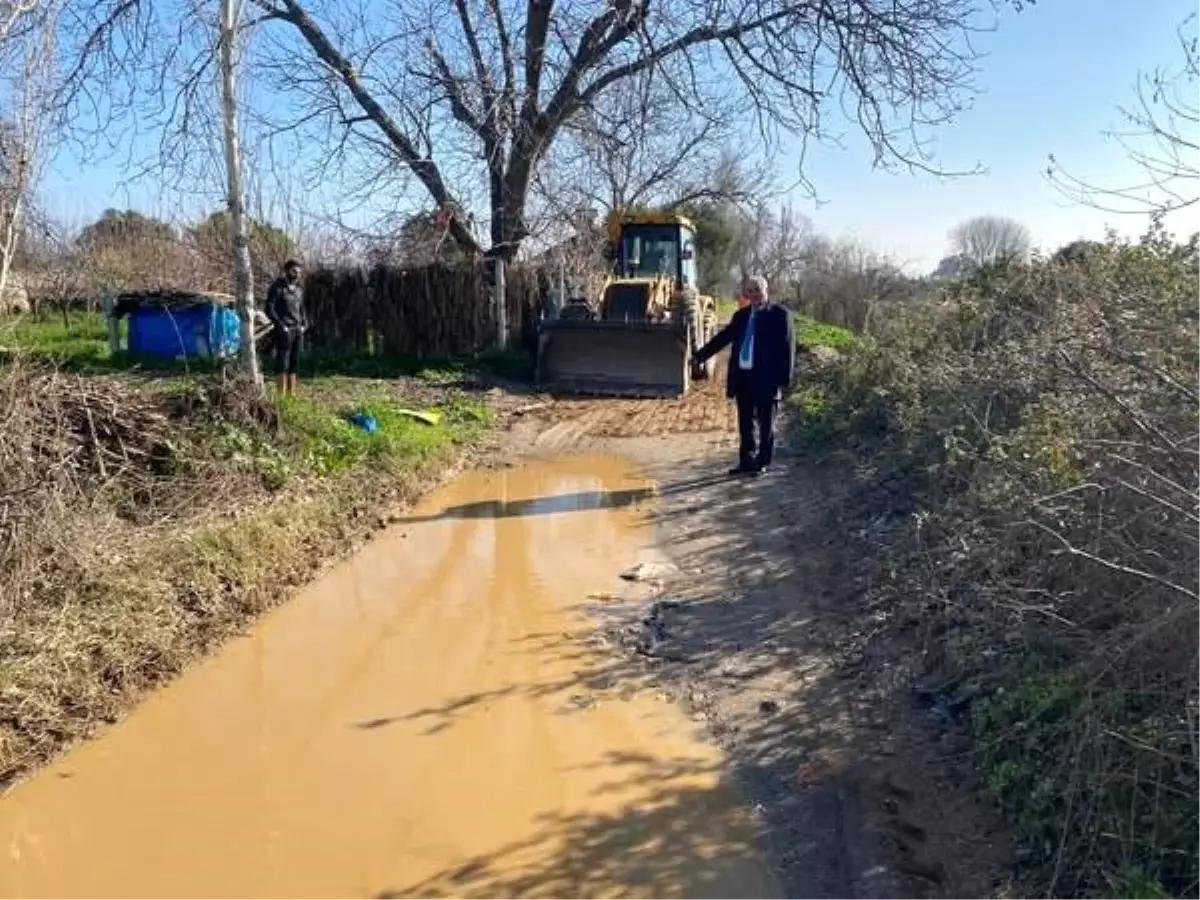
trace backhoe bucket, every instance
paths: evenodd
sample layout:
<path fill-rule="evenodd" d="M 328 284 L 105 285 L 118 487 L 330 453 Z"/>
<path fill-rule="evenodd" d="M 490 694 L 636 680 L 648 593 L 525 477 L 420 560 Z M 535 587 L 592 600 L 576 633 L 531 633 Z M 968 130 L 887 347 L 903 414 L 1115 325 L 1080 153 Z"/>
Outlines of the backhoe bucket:
<path fill-rule="evenodd" d="M 539 387 L 560 392 L 609 396 L 650 397 L 679 397 L 687 392 L 689 384 L 687 332 L 682 325 L 668 323 L 597 321 L 572 321 L 559 319 L 543 323 L 539 335 L 536 381 Z"/>

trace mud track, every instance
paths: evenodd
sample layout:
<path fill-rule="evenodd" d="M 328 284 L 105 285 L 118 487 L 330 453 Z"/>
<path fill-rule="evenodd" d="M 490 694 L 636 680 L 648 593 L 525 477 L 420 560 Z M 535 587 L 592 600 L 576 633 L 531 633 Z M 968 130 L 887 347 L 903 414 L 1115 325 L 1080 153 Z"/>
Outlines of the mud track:
<path fill-rule="evenodd" d="M 815 469 L 789 451 L 782 426 L 778 466 L 762 480 L 731 480 L 723 474 L 735 455 L 736 419 L 719 380 L 678 401 L 552 400 L 532 404 L 511 431 L 512 456 L 519 458 L 602 452 L 632 460 L 660 485 L 653 515 L 658 547 L 679 571 L 642 603 L 613 603 L 600 610 L 597 641 L 620 659 L 605 676 L 646 681 L 681 705 L 722 746 L 758 814 L 760 837 L 789 897 L 977 897 L 1003 895 L 1013 868 L 1013 849 L 995 810 L 981 798 L 961 724 L 939 720 L 914 699 L 922 662 L 916 647 L 872 644 L 872 615 L 863 602 L 869 562 L 844 539 L 852 529 L 839 519 L 849 480 L 843 472 Z"/>
<path fill-rule="evenodd" d="M 676 401 L 576 400 L 493 390 L 491 399 L 510 428 L 490 467 L 435 492 L 376 540 L 203 664 L 154 696 L 116 728 L 73 751 L 5 798 L 0 833 L 10 851 L 0 867 L 0 894 L 33 895 L 637 896 L 992 896 L 1002 892 L 1012 856 L 992 810 L 979 801 L 961 734 L 936 723 L 910 699 L 921 663 L 911 648 L 869 642 L 873 619 L 863 600 L 866 572 L 840 518 L 847 479 L 780 450 L 780 465 L 765 479 L 731 480 L 724 475 L 735 445 L 732 413 L 719 379 Z"/>

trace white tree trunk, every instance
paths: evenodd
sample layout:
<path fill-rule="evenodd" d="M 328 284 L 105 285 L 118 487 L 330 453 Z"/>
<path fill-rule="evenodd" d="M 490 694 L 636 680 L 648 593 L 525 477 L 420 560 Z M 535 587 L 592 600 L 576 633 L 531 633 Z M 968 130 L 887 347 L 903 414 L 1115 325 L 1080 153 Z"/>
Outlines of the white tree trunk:
<path fill-rule="evenodd" d="M 0 238 L 0 312 L 7 310 L 7 288 L 13 261 L 16 255 L 20 234 L 20 221 L 23 209 L 25 186 L 22 182 L 16 189 L 12 207 L 4 217 L 4 225 L 3 234 Z"/>
<path fill-rule="evenodd" d="M 255 307 L 253 274 L 247 232 L 236 92 L 236 41 L 240 18 L 241 0 L 220 0 L 220 74 L 224 144 L 227 181 L 227 201 L 232 231 L 231 258 L 237 308 L 240 320 L 240 357 L 242 368 L 256 386 L 262 384 L 255 343 Z"/>
<path fill-rule="evenodd" d="M 0 186 L 5 196 L 0 203 L 0 308 L 6 305 L 6 292 L 22 234 L 22 220 L 31 201 L 30 195 L 38 172 L 43 140 L 52 116 L 47 106 L 51 91 L 48 72 L 53 58 L 56 18 L 47 13 L 35 22 L 36 28 L 22 37 L 15 47 L 6 47 L 0 65 L 10 73 L 13 97 L 16 102 L 15 114 L 7 123 L 11 129 L 4 152 L 9 158 L 11 182 Z M 6 40 L 13 25 L 22 17 L 37 10 L 33 0 L 9 3 L 0 35 L 0 41 Z M 20 53 L 19 66 L 15 53 Z"/>

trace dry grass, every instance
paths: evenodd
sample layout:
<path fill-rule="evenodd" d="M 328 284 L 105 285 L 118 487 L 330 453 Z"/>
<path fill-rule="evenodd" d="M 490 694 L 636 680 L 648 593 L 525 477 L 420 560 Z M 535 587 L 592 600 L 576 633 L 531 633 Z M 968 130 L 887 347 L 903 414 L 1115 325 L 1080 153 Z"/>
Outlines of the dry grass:
<path fill-rule="evenodd" d="M 11 780 L 122 713 L 145 691 L 168 678 L 310 577 L 315 568 L 383 523 L 390 505 L 409 499 L 433 482 L 459 454 L 455 439 L 466 433 L 455 424 L 420 435 L 391 434 L 361 451 L 335 418 L 312 403 L 297 408 L 298 424 L 235 384 L 193 384 L 185 391 L 165 392 L 114 378 L 83 378 L 18 361 L 0 373 L 0 717 L 0 783 Z M 338 466 L 316 466 L 336 451 Z M 479 415 L 451 408 L 447 417 Z"/>
<path fill-rule="evenodd" d="M 878 524 L 869 530 L 879 561 L 870 601 L 887 634 L 915 633 L 927 651 L 927 697 L 964 716 L 976 737 L 981 775 L 1026 839 L 1030 890 L 1062 896 L 1192 895 L 1197 890 L 1197 659 L 1198 591 L 1197 248 L 1152 232 L 1141 244 L 1098 247 L 1086 256 L 985 271 L 898 319 L 856 353 L 835 381 L 803 396 L 810 446 L 833 450 L 860 473 Z"/>

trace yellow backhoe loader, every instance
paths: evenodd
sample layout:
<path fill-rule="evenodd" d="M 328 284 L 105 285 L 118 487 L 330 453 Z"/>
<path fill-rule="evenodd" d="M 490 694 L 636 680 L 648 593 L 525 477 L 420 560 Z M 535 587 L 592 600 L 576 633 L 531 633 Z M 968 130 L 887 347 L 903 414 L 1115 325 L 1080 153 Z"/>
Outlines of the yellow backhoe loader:
<path fill-rule="evenodd" d="M 572 393 L 640 397 L 678 397 L 686 393 L 692 379 L 708 378 L 711 364 L 695 365 L 690 362 L 693 352 L 713 335 L 718 321 L 714 299 L 698 294 L 694 226 L 686 217 L 668 213 L 622 213 L 608 216 L 606 258 L 612 262 L 612 274 L 605 282 L 598 303 L 582 297 L 566 301 L 555 317 L 540 322 L 536 374 L 537 384 L 546 389 Z"/>

